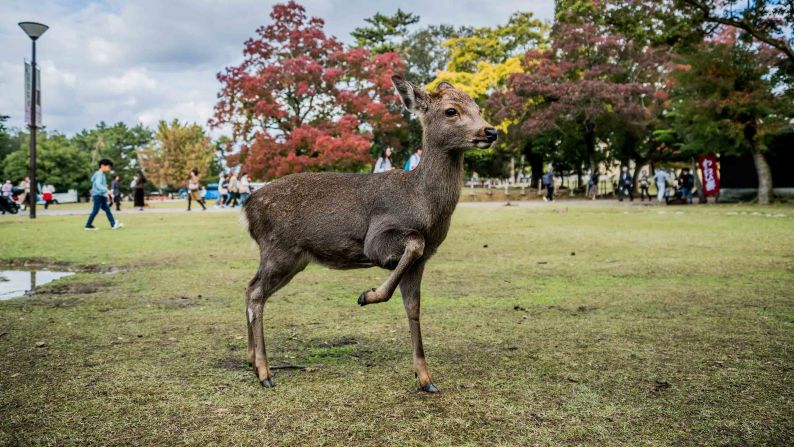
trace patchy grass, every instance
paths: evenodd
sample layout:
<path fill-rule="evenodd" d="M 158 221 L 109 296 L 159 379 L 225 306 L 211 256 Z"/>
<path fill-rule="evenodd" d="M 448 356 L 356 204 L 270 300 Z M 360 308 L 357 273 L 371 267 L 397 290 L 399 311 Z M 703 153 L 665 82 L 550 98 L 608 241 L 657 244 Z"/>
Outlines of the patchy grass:
<path fill-rule="evenodd" d="M 380 270 L 334 271 L 312 265 L 267 302 L 265 328 L 268 352 L 272 365 L 311 365 L 310 370 L 278 369 L 275 390 L 262 390 L 246 363 L 243 289 L 256 267 L 257 253 L 231 213 L 123 214 L 124 231 L 108 231 L 103 216 L 98 216 L 99 232 L 83 232 L 84 216 L 47 216 L 32 222 L 22 217 L 0 218 L 0 260 L 15 265 L 26 259 L 81 267 L 76 275 L 53 283 L 30 297 L 0 303 L 0 445 L 502 445 L 793 445 L 794 436 L 794 208 L 723 206 L 662 207 L 572 206 L 562 204 L 545 207 L 467 207 L 457 210 L 449 238 L 425 272 L 422 318 L 426 352 L 440 395 L 428 396 L 415 391 L 407 326 L 399 295 L 387 303 L 360 308 L 355 301 L 361 291 L 380 283 L 386 274 Z"/>

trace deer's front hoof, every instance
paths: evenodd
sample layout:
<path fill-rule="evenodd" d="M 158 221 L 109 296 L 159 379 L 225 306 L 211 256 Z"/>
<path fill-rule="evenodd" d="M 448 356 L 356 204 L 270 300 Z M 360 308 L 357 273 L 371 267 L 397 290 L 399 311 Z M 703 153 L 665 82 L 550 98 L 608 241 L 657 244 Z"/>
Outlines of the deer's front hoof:
<path fill-rule="evenodd" d="M 276 386 L 275 383 L 272 378 L 267 378 L 265 379 L 260 381 L 260 384 L 265 388 L 273 388 Z"/>
<path fill-rule="evenodd" d="M 358 303 L 360 306 L 364 306 L 368 304 L 367 297 L 367 295 L 371 293 L 373 294 L 377 291 L 376 290 L 375 288 L 371 288 L 373 289 L 364 292 L 360 295 L 358 299 Z"/>
<path fill-rule="evenodd" d="M 433 394 L 435 393 L 439 393 L 439 390 L 434 384 L 430 383 L 429 384 L 422 386 L 421 389 L 424 392 Z"/>

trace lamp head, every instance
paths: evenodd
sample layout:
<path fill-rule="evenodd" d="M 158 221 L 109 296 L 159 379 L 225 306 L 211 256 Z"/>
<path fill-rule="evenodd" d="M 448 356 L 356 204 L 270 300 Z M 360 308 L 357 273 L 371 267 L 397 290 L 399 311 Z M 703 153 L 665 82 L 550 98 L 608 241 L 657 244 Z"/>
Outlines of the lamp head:
<path fill-rule="evenodd" d="M 23 30 L 31 39 L 35 41 L 48 30 L 48 26 L 40 23 L 34 22 L 21 22 L 18 24 Z"/>

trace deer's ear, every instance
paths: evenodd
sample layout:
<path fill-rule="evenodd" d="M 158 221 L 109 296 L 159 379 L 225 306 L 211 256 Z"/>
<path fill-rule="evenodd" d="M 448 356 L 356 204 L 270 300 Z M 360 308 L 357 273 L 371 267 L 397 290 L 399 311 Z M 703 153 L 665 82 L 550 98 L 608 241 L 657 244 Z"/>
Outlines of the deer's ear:
<path fill-rule="evenodd" d="M 446 89 L 450 88 L 454 88 L 451 84 L 445 81 L 440 83 L 439 83 L 437 87 L 436 86 L 436 91 L 439 92 Z"/>
<path fill-rule="evenodd" d="M 422 89 L 405 80 L 398 76 L 392 76 L 392 79 L 395 89 L 401 98 L 404 105 L 408 111 L 416 113 L 422 113 L 427 110 L 429 95 Z"/>

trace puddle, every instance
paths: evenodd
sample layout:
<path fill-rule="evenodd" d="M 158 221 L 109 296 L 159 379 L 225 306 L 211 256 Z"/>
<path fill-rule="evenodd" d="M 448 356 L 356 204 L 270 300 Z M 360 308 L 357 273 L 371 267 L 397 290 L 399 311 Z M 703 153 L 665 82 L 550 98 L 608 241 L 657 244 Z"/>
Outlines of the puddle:
<path fill-rule="evenodd" d="M 38 286 L 46 284 L 60 278 L 73 275 L 74 272 L 40 270 L 36 271 L 7 270 L 9 271 L 0 271 L 0 300 L 4 300 L 21 297 Z"/>

